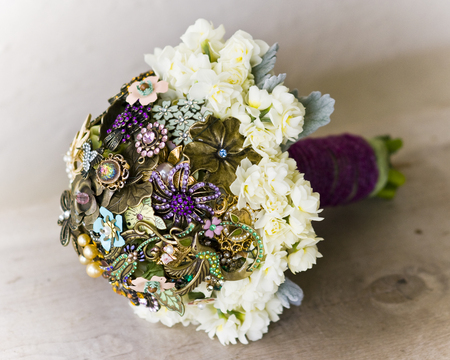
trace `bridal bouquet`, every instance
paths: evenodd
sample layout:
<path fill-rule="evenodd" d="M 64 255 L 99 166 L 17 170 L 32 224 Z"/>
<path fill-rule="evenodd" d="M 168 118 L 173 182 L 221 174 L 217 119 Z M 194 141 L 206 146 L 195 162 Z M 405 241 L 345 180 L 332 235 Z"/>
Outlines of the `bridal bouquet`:
<path fill-rule="evenodd" d="M 316 91 L 303 98 L 283 84 L 287 74 L 273 74 L 278 45 L 271 46 L 243 31 L 238 31 L 225 41 L 223 25 L 215 29 L 211 23 L 201 19 L 187 29 L 178 46 L 158 49 L 144 58 L 151 69 L 122 86 L 117 94 L 109 99 L 110 106 L 97 118 L 87 117 L 65 157 L 71 188 L 63 192 L 61 199 L 62 214 L 59 219 L 62 245 L 72 244 L 89 276 L 106 278 L 115 292 L 129 299 L 137 315 L 151 322 L 161 322 L 168 326 L 193 324 L 226 344 L 261 339 L 271 321 L 277 321 L 284 307 L 300 303 L 304 295 L 297 285 L 284 276 L 288 267 L 294 274 L 310 269 L 321 255 L 316 244 L 322 240 L 314 231 L 313 221 L 321 221 L 319 197 L 324 196 L 326 206 L 343 204 L 377 194 L 388 198 L 402 182 L 402 175 L 390 167 L 388 156 L 402 144 L 387 137 L 367 141 L 352 135 L 298 141 L 329 122 L 335 100 Z"/>

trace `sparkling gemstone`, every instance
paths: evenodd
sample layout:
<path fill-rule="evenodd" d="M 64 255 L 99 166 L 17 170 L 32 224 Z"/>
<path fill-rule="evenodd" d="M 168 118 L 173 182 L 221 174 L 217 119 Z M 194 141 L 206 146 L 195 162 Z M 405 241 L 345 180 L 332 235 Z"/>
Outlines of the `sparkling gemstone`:
<path fill-rule="evenodd" d="M 143 215 L 141 214 L 137 214 L 137 216 L 136 216 L 138 220 L 143 220 Z"/>
<path fill-rule="evenodd" d="M 212 224 L 211 224 L 209 228 L 209 230 L 214 231 L 216 229 L 216 225 Z"/>
<path fill-rule="evenodd" d="M 152 131 L 148 131 L 150 132 L 146 132 L 143 136 L 142 139 L 145 144 L 149 144 L 153 142 L 155 140 L 156 136 L 156 134 Z"/>
<path fill-rule="evenodd" d="M 105 183 L 113 183 L 119 178 L 120 174 L 120 167 L 118 163 L 114 161 L 110 160 L 107 160 L 102 162 L 99 166 L 97 170 L 97 174 L 100 180 L 101 181 Z"/>
<path fill-rule="evenodd" d="M 227 151 L 225 149 L 221 149 L 218 151 L 218 155 L 222 158 L 225 158 L 227 155 Z"/>

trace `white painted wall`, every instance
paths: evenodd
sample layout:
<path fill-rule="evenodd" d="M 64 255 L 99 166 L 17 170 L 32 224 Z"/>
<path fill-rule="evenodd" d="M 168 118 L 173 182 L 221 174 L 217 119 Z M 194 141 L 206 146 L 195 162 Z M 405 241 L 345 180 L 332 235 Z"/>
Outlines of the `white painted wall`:
<path fill-rule="evenodd" d="M 278 41 L 280 49 L 276 71 L 289 73 L 286 84 L 305 93 L 315 89 L 331 93 L 338 101 L 332 125 L 321 133 L 347 129 L 356 133 L 362 127 L 353 124 L 376 119 L 377 111 L 372 101 L 365 119 L 364 94 L 382 98 L 384 91 L 404 109 L 425 98 L 448 105 L 450 75 L 446 60 L 441 55 L 450 52 L 450 1 L 441 0 L 377 0 L 319 0 L 311 1 L 289 0 L 265 1 L 259 0 L 201 1 L 165 0 L 95 0 L 0 0 L 0 207 L 56 196 L 68 185 L 62 158 L 76 132 L 89 112 L 95 117 L 107 107 L 107 98 L 116 93 L 122 84 L 147 68 L 142 56 L 157 46 L 176 45 L 187 27 L 200 17 L 212 20 L 215 25 L 224 24 L 229 36 L 239 28 L 271 44 Z M 384 88 L 380 80 L 389 68 L 390 61 L 401 74 L 395 81 L 396 72 L 389 72 L 390 89 Z M 431 69 L 435 60 L 444 72 L 442 76 L 433 74 L 432 83 L 422 75 Z M 434 87 L 443 89 L 445 96 L 429 99 L 425 96 Z M 357 112 L 353 111 L 352 98 L 358 96 Z M 411 92 L 413 100 L 407 100 L 403 92 Z M 360 89 L 359 79 L 366 81 Z M 396 91 L 389 90 L 397 85 Z"/>

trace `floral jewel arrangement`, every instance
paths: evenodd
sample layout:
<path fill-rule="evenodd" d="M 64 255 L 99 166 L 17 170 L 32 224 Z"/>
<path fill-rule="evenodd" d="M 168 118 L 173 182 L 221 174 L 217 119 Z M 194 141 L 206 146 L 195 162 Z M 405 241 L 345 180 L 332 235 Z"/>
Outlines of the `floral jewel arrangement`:
<path fill-rule="evenodd" d="M 288 267 L 294 274 L 309 269 L 320 255 L 316 244 L 323 239 L 316 236 L 312 222 L 320 220 L 319 195 L 323 206 L 340 205 L 372 196 L 392 197 L 405 178 L 390 165 L 390 155 L 401 147 L 401 141 L 384 137 L 368 140 L 348 134 L 329 138 L 300 140 L 329 122 L 335 100 L 315 92 L 303 98 L 283 85 L 287 74 L 273 75 L 278 45 L 271 46 L 243 31 L 238 31 L 225 42 L 223 26 L 216 27 L 201 18 L 181 37 L 182 43 L 175 47 L 168 46 L 144 57 L 151 69 L 122 86 L 118 94 L 109 99 L 110 107 L 95 119 L 88 116 L 65 157 L 70 186 L 61 196 L 61 244 L 66 246 L 71 242 L 89 276 L 106 278 L 115 292 L 128 298 L 138 316 L 170 326 L 176 323 L 194 324 L 225 344 L 260 339 L 271 321 L 277 321 L 285 306 L 300 305 L 304 294 L 297 285 L 284 276 Z"/>

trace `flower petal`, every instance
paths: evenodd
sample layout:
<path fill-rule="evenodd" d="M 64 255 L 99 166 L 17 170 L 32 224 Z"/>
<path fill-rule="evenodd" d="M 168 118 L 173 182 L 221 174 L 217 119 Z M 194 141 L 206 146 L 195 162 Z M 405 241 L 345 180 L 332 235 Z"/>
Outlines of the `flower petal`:
<path fill-rule="evenodd" d="M 125 241 L 121 235 L 117 234 L 118 239 L 114 242 L 114 247 L 121 247 L 125 245 Z"/>
<path fill-rule="evenodd" d="M 210 172 L 214 172 L 218 170 L 219 162 L 216 156 L 217 149 L 213 147 L 208 144 L 200 142 L 191 142 L 185 146 L 183 153 L 190 161 L 191 173 L 194 173 L 199 170 L 206 170 Z"/>
<path fill-rule="evenodd" d="M 213 217 L 212 220 L 212 224 L 215 225 L 219 225 L 221 222 L 221 220 L 216 217 Z"/>
<path fill-rule="evenodd" d="M 223 228 L 223 226 L 217 226 L 215 230 L 214 231 L 215 234 L 218 235 L 222 232 Z"/>
<path fill-rule="evenodd" d="M 110 251 L 111 245 L 110 239 L 104 240 L 100 239 L 102 246 L 106 251 Z"/>
<path fill-rule="evenodd" d="M 154 87 L 155 85 L 158 81 L 159 80 L 159 76 L 155 75 L 156 76 L 150 76 L 142 80 L 145 81 L 150 81 Z"/>
<path fill-rule="evenodd" d="M 164 81 L 159 81 L 154 87 L 154 91 L 157 93 L 164 93 L 168 91 L 168 82 Z"/>
<path fill-rule="evenodd" d="M 205 226 L 204 224 L 203 229 L 207 230 L 211 226 L 211 222 L 208 218 L 205 222 Z"/>
<path fill-rule="evenodd" d="M 209 145 L 214 148 L 218 150 L 223 147 L 224 140 L 225 134 L 226 136 L 225 128 L 221 120 L 214 117 L 211 115 L 206 123 L 197 123 L 193 125 L 190 129 L 190 134 L 194 141 L 201 141 L 201 142 Z"/>
<path fill-rule="evenodd" d="M 214 232 L 210 230 L 208 230 L 205 232 L 205 236 L 210 237 L 208 238 L 213 238 L 214 236 Z"/>
<path fill-rule="evenodd" d="M 141 105 L 145 106 L 153 102 L 157 99 L 157 95 L 155 91 L 154 90 L 151 94 L 145 97 L 140 98 L 139 100 L 141 104 Z"/>
<path fill-rule="evenodd" d="M 121 230 L 119 231 L 123 231 L 123 225 L 122 227 L 123 221 L 122 215 L 117 215 L 115 219 L 116 220 L 115 225 Z"/>
<path fill-rule="evenodd" d="M 105 219 L 105 221 L 108 216 L 110 220 L 114 219 L 114 217 L 112 213 L 113 212 L 111 212 L 104 207 L 101 207 L 100 210 L 100 212 L 104 219 Z"/>
<path fill-rule="evenodd" d="M 98 217 L 94 223 L 93 226 L 93 231 L 99 233 L 103 226 L 102 222 L 102 218 L 100 217 Z"/>
<path fill-rule="evenodd" d="M 224 137 L 223 144 L 223 148 L 225 148 L 229 154 L 235 154 L 240 152 L 244 150 L 244 137 L 239 133 L 240 121 L 235 118 L 229 118 L 223 121 L 224 131 L 225 132 Z"/>
<path fill-rule="evenodd" d="M 127 103 L 130 103 L 128 104 L 133 105 L 138 99 L 139 98 L 134 95 L 136 94 L 130 93 L 129 94 L 126 98 Z"/>

